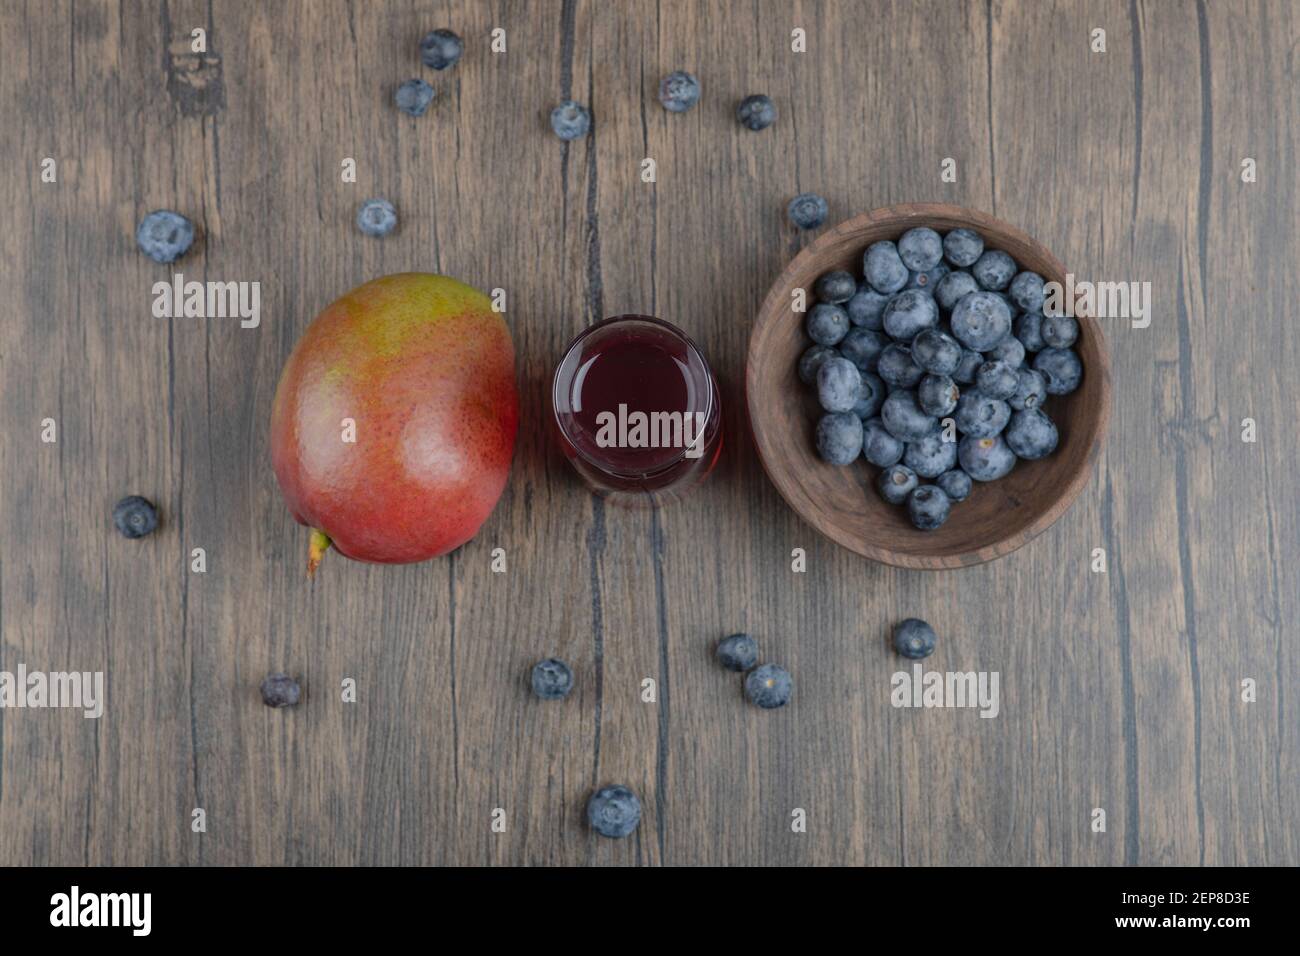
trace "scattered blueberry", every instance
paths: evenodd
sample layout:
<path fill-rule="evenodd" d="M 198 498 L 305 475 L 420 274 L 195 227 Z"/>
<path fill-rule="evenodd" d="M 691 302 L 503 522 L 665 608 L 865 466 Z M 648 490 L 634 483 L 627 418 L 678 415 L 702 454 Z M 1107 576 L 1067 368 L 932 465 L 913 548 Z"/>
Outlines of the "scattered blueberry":
<path fill-rule="evenodd" d="M 815 343 L 828 346 L 837 345 L 846 335 L 850 326 L 847 314 L 841 306 L 825 303 L 817 303 L 808 313 L 805 323 L 807 334 Z"/>
<path fill-rule="evenodd" d="M 418 117 L 424 114 L 434 99 L 435 93 L 433 87 L 423 80 L 418 78 L 408 80 L 400 84 L 395 91 L 394 100 L 398 109 L 409 115 Z"/>
<path fill-rule="evenodd" d="M 910 468 L 921 478 L 933 479 L 956 466 L 957 456 L 957 445 L 955 441 L 946 441 L 940 432 L 935 432 L 922 438 L 907 444 L 902 463 Z"/>
<path fill-rule="evenodd" d="M 818 399 L 825 412 L 848 412 L 853 410 L 858 401 L 862 383 L 861 374 L 855 365 L 847 359 L 837 355 L 822 362 L 817 374 L 817 389 Z"/>
<path fill-rule="evenodd" d="M 1080 383 L 1083 372 L 1081 363 L 1073 350 L 1048 347 L 1038 352 L 1032 364 L 1034 369 L 1043 375 L 1046 381 L 1046 391 L 1052 395 L 1061 395 L 1074 391 Z"/>
<path fill-rule="evenodd" d="M 550 124 L 556 136 L 564 141 L 572 141 L 587 135 L 591 125 L 591 113 L 586 107 L 572 100 L 565 100 L 552 110 L 550 116 Z"/>
<path fill-rule="evenodd" d="M 641 816 L 641 804 L 635 793 L 626 786 L 615 785 L 601 788 L 593 792 L 587 803 L 587 820 L 592 829 L 603 837 L 618 839 L 627 837 L 637 829 Z"/>
<path fill-rule="evenodd" d="M 1017 307 L 1024 312 L 1041 314 L 1044 300 L 1044 281 L 1042 276 L 1030 271 L 1022 271 L 1013 278 L 1007 291 L 1010 297 Z"/>
<path fill-rule="evenodd" d="M 1001 250 L 986 250 L 971 268 L 971 272 L 983 290 L 1000 291 L 1007 288 L 1016 272 L 1016 263 L 1010 255 Z"/>
<path fill-rule="evenodd" d="M 745 693 L 750 702 L 763 709 L 775 709 L 786 705 L 791 698 L 793 687 L 792 677 L 784 668 L 774 664 L 764 664 L 751 671 L 745 679 Z"/>
<path fill-rule="evenodd" d="M 1002 361 L 1009 365 L 1014 369 L 1018 369 L 1024 363 L 1026 352 L 1024 345 L 1014 336 L 1008 335 L 996 346 L 985 353 L 988 359 Z"/>
<path fill-rule="evenodd" d="M 1011 326 L 1011 313 L 1006 301 L 992 292 L 981 291 L 968 294 L 961 299 L 952 312 L 951 325 L 953 335 L 968 348 L 982 352 L 994 348 L 1009 334 Z"/>
<path fill-rule="evenodd" d="M 837 354 L 834 348 L 818 344 L 814 344 L 807 349 L 800 358 L 798 366 L 798 377 L 805 385 L 815 385 L 817 372 L 823 362 L 828 358 Z"/>
<path fill-rule="evenodd" d="M 853 325 L 876 331 L 883 331 L 883 311 L 891 296 L 877 292 L 864 282 L 860 284 L 855 295 L 844 305 Z"/>
<path fill-rule="evenodd" d="M 976 372 L 975 384 L 977 389 L 986 396 L 993 399 L 1005 400 L 1015 394 L 1018 382 L 1016 368 L 1003 360 L 990 360 L 983 363 Z"/>
<path fill-rule="evenodd" d="M 908 269 L 915 272 L 927 272 L 939 264 L 943 256 L 943 241 L 937 232 L 927 227 L 916 227 L 906 231 L 898 240 L 897 249 L 900 257 Z"/>
<path fill-rule="evenodd" d="M 752 669 L 758 663 L 758 646 L 753 637 L 745 633 L 737 633 L 725 638 L 718 644 L 716 652 L 718 660 L 724 668 L 732 671 L 743 672 Z"/>
<path fill-rule="evenodd" d="M 659 100 L 666 110 L 673 112 L 685 112 L 694 106 L 700 99 L 701 87 L 695 76 L 685 71 L 674 71 L 663 78 L 659 87 Z"/>
<path fill-rule="evenodd" d="M 903 657 L 916 660 L 923 659 L 931 655 L 936 647 L 937 637 L 932 627 L 924 621 L 916 618 L 908 618 L 896 625 L 893 632 L 893 645 L 896 652 Z"/>
<path fill-rule="evenodd" d="M 114 507 L 112 516 L 115 527 L 125 538 L 136 539 L 149 535 L 156 529 L 158 524 L 158 515 L 155 506 L 146 498 L 136 495 L 123 497 Z"/>
<path fill-rule="evenodd" d="M 383 237 L 389 235 L 397 225 L 397 216 L 396 211 L 392 204 L 382 199 L 368 199 L 360 206 L 356 218 L 357 226 L 363 234 L 373 237 Z"/>
<path fill-rule="evenodd" d="M 904 465 L 899 464 L 883 469 L 877 477 L 877 488 L 882 498 L 891 504 L 903 504 L 911 493 L 918 485 L 918 477 L 913 470 Z"/>
<path fill-rule="evenodd" d="M 951 503 L 945 493 L 935 485 L 921 485 L 912 491 L 908 498 L 907 505 L 910 520 L 914 526 L 920 530 L 935 530 L 947 520 L 951 511 Z"/>
<path fill-rule="evenodd" d="M 919 367 L 929 373 L 940 375 L 950 375 L 957 369 L 962 357 L 962 347 L 956 340 L 937 328 L 928 328 L 919 332 L 911 342 L 911 359 Z"/>
<path fill-rule="evenodd" d="M 863 422 L 863 456 L 870 463 L 882 468 L 887 468 L 900 462 L 906 449 L 905 443 L 894 437 L 884 426 L 882 420 L 877 416 Z"/>
<path fill-rule="evenodd" d="M 736 113 L 738 121 L 746 128 L 752 131 L 760 131 L 772 125 L 776 118 L 777 113 L 775 105 L 771 98 L 762 94 L 754 94 L 744 98 L 738 105 Z"/>
<path fill-rule="evenodd" d="M 1003 434 L 1007 445 L 1016 456 L 1025 460 L 1035 460 L 1045 457 L 1056 448 L 1058 441 L 1058 432 L 1056 426 L 1044 412 L 1036 407 L 1014 412 Z"/>
<path fill-rule="evenodd" d="M 820 302 L 835 304 L 842 304 L 848 302 L 855 294 L 857 290 L 857 282 L 849 272 L 842 270 L 836 270 L 820 276 L 814 285 L 814 293 Z"/>
<path fill-rule="evenodd" d="M 815 193 L 802 193 L 790 201 L 787 211 L 790 221 L 801 230 L 815 229 L 824 223 L 828 215 L 828 206 L 825 199 Z"/>
<path fill-rule="evenodd" d="M 908 281 L 908 271 L 900 256 L 894 243 L 889 241 L 879 241 L 869 246 L 863 258 L 863 275 L 868 284 L 878 292 L 888 294 L 900 291 Z"/>
<path fill-rule="evenodd" d="M 929 373 L 922 378 L 917 387 L 917 398 L 919 406 L 926 414 L 938 417 L 949 415 L 956 407 L 961 393 L 953 379 L 948 376 Z"/>
<path fill-rule="evenodd" d="M 953 380 L 961 384 L 973 384 L 978 367 L 983 363 L 984 359 L 980 352 L 970 349 L 963 349 L 959 364 L 952 374 Z"/>
<path fill-rule="evenodd" d="M 1048 348 L 1065 349 L 1071 347 L 1077 340 L 1079 332 L 1079 325 L 1074 317 L 1063 315 L 1045 316 L 1041 321 L 1040 330 L 1043 341 Z"/>
<path fill-rule="evenodd" d="M 427 66 L 439 72 L 457 63 L 463 52 L 463 44 L 460 37 L 449 29 L 439 29 L 426 34 L 420 45 L 421 61 Z"/>
<path fill-rule="evenodd" d="M 977 390 L 968 390 L 960 395 L 954 417 L 957 429 L 964 435 L 977 438 L 988 438 L 999 434 L 1005 426 L 1011 415 L 1011 409 L 1005 401 L 987 396 Z"/>
<path fill-rule="evenodd" d="M 965 500 L 970 494 L 972 487 L 972 481 L 969 475 L 957 468 L 945 472 L 935 479 L 935 484 L 942 489 L 952 502 L 957 503 Z"/>
<path fill-rule="evenodd" d="M 567 663 L 557 658 L 547 658 L 537 663 L 533 668 L 531 674 L 531 684 L 534 695 L 544 700 L 556 700 L 566 698 L 574 686 L 574 674 Z"/>
<path fill-rule="evenodd" d="M 1043 318 L 1042 314 L 1026 312 L 1015 319 L 1014 334 L 1028 352 L 1037 352 L 1046 346 L 1041 334 L 1041 323 Z"/>
<path fill-rule="evenodd" d="M 959 228 L 951 231 L 944 237 L 943 244 L 944 253 L 948 261 L 954 266 L 961 268 L 972 267 L 984 252 L 984 243 L 982 237 L 972 230 L 964 228 Z"/>
<path fill-rule="evenodd" d="M 1013 410 L 1018 411 L 1039 407 L 1047 398 L 1046 381 L 1042 374 L 1030 368 L 1022 368 L 1017 370 L 1017 385 L 1016 390 L 1011 397 L 1007 399 L 1008 403 Z"/>
<path fill-rule="evenodd" d="M 881 409 L 881 419 L 887 429 L 897 438 L 906 442 L 915 441 L 922 438 L 938 429 L 938 422 L 936 418 L 927 414 L 920 408 L 914 390 L 900 389 L 893 392 L 887 397 Z"/>
<path fill-rule="evenodd" d="M 928 271 L 917 271 L 909 270 L 909 278 L 903 289 L 919 289 L 933 296 L 940 281 L 950 273 L 950 268 L 944 263 L 940 263 Z"/>
<path fill-rule="evenodd" d="M 285 674 L 275 673 L 267 676 L 260 685 L 260 692 L 264 704 L 273 708 L 280 708 L 288 706 L 295 706 L 300 702 L 301 690 L 299 682 Z"/>
<path fill-rule="evenodd" d="M 816 448 L 821 458 L 833 465 L 847 465 L 853 462 L 862 451 L 863 430 L 861 418 L 851 412 L 827 413 L 819 421 L 816 428 Z"/>
<path fill-rule="evenodd" d="M 958 443 L 958 458 L 961 468 L 975 481 L 992 481 L 1003 477 L 1013 469 L 1017 459 L 1001 436 L 985 438 L 966 436 Z"/>
<path fill-rule="evenodd" d="M 934 289 L 935 298 L 941 309 L 947 312 L 951 312 L 962 298 L 968 294 L 979 291 L 979 286 L 972 275 L 965 271 L 953 271 L 944 276 L 937 284 Z"/>
<path fill-rule="evenodd" d="M 884 310 L 883 321 L 885 330 L 890 336 L 899 341 L 911 341 L 921 330 L 937 327 L 939 319 L 937 304 L 932 296 L 918 289 L 911 289 L 900 292 L 891 299 Z"/>
<path fill-rule="evenodd" d="M 887 390 L 883 381 L 876 375 L 864 372 L 861 376 L 861 384 L 857 401 L 852 410 L 853 414 L 862 419 L 872 418 L 877 415 L 887 394 Z"/>
<path fill-rule="evenodd" d="M 896 388 L 910 388 L 915 386 L 924 374 L 924 370 L 915 364 L 910 348 L 896 343 L 890 343 L 881 352 L 877 361 L 876 373 L 890 386 Z"/>
<path fill-rule="evenodd" d="M 137 244 L 142 253 L 158 263 L 169 264 L 182 256 L 191 247 L 194 237 L 194 225 L 181 214 L 168 210 L 156 210 L 149 213 L 141 220 L 136 233 Z"/>
<path fill-rule="evenodd" d="M 862 372 L 869 372 L 875 370 L 880 355 L 891 343 L 887 336 L 881 332 L 859 327 L 851 329 L 839 344 L 839 352 Z"/>

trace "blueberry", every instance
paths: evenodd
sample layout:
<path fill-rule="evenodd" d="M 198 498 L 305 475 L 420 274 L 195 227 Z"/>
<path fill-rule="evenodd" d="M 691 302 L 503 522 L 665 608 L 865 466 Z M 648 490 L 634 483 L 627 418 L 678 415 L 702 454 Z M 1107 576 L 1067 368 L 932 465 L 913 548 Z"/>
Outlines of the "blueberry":
<path fill-rule="evenodd" d="M 181 214 L 168 210 L 156 210 L 149 213 L 141 220 L 136 233 L 136 240 L 140 251 L 156 262 L 164 264 L 171 263 L 186 253 L 194 241 L 194 225 Z"/>
<path fill-rule="evenodd" d="M 937 232 L 927 227 L 916 227 L 906 231 L 898 240 L 897 247 L 900 257 L 909 270 L 917 272 L 927 272 L 939 264 L 943 256 L 943 241 Z"/>
<path fill-rule="evenodd" d="M 951 503 L 945 493 L 935 485 L 922 485 L 913 490 L 907 501 L 908 514 L 913 525 L 920 530 L 934 530 L 941 526 L 948 518 L 951 510 Z"/>
<path fill-rule="evenodd" d="M 567 697 L 574 685 L 574 675 L 569 665 L 559 658 L 547 658 L 537 663 L 531 670 L 531 684 L 534 695 L 543 700 L 558 700 Z"/>
<path fill-rule="evenodd" d="M 1073 350 L 1048 347 L 1038 352 L 1033 362 L 1033 368 L 1045 377 L 1047 394 L 1056 395 L 1066 394 L 1073 391 L 1079 386 L 1083 372 L 1081 362 Z"/>
<path fill-rule="evenodd" d="M 356 221 L 357 226 L 363 234 L 373 237 L 383 237 L 389 235 L 397 225 L 397 215 L 395 209 L 391 203 L 382 199 L 369 199 L 362 204 L 357 212 Z"/>
<path fill-rule="evenodd" d="M 942 433 L 936 432 L 907 444 L 902 463 L 910 468 L 921 478 L 933 479 L 956 466 L 957 454 L 957 443 L 944 440 Z"/>
<path fill-rule="evenodd" d="M 940 417 L 950 414 L 956 407 L 961 393 L 950 376 L 930 373 L 923 377 L 917 387 L 918 404 L 925 413 L 933 416 Z"/>
<path fill-rule="evenodd" d="M 936 418 L 925 413 L 918 404 L 915 392 L 903 388 L 891 393 L 886 399 L 881 409 L 881 419 L 887 429 L 897 438 L 906 442 L 915 441 L 937 430 L 938 422 Z"/>
<path fill-rule="evenodd" d="M 550 123 L 555 135 L 564 141 L 572 141 L 587 135 L 591 125 L 591 113 L 586 107 L 572 100 L 565 100 L 552 110 L 550 116 Z"/>
<path fill-rule="evenodd" d="M 1017 369 L 1024 364 L 1026 352 L 1024 345 L 1013 336 L 1009 335 L 993 348 L 987 351 L 986 355 L 988 359 L 1001 361 L 1006 363 L 1013 369 Z"/>
<path fill-rule="evenodd" d="M 878 376 L 870 373 L 863 373 L 861 377 L 861 385 L 857 401 L 852 410 L 855 415 L 863 420 L 877 415 L 887 393 L 886 386 Z"/>
<path fill-rule="evenodd" d="M 1002 431 L 1011 415 L 1011 409 L 1005 401 L 987 396 L 977 390 L 969 390 L 961 394 L 954 415 L 956 427 L 962 434 L 977 438 L 993 437 Z"/>
<path fill-rule="evenodd" d="M 752 131 L 760 131 L 772 125 L 776 118 L 777 113 L 775 105 L 771 98 L 762 94 L 755 94 L 746 97 L 738 104 L 736 112 L 737 119 L 741 125 Z"/>
<path fill-rule="evenodd" d="M 879 417 L 873 417 L 863 423 L 863 457 L 872 464 L 884 468 L 897 464 L 902 458 L 905 451 L 905 444 L 890 434 Z"/>
<path fill-rule="evenodd" d="M 982 238 L 974 231 L 964 228 L 959 228 L 951 231 L 944 236 L 943 245 L 944 253 L 948 261 L 953 265 L 960 268 L 966 268 L 974 265 L 984 251 L 984 243 Z"/>
<path fill-rule="evenodd" d="M 774 664 L 764 664 L 751 671 L 745 679 L 745 693 L 750 702 L 763 709 L 773 709 L 785 706 L 791 698 L 793 687 L 791 675 L 783 668 Z"/>
<path fill-rule="evenodd" d="M 1079 327 L 1075 318 L 1063 315 L 1057 316 L 1047 316 L 1042 319 L 1040 327 L 1041 336 L 1046 346 L 1051 348 L 1064 349 L 1071 347 L 1078 339 Z"/>
<path fill-rule="evenodd" d="M 285 674 L 275 673 L 267 676 L 260 685 L 260 692 L 264 704 L 270 707 L 277 708 L 296 705 L 300 702 L 301 690 L 299 682 Z"/>
<path fill-rule="evenodd" d="M 893 632 L 893 645 L 896 652 L 903 657 L 916 660 L 923 659 L 931 655 L 936 647 L 937 637 L 932 627 L 924 621 L 916 618 L 909 618 L 896 625 Z"/>
<path fill-rule="evenodd" d="M 1036 352 L 1044 348 L 1046 344 L 1041 335 L 1041 323 L 1043 318 L 1042 314 L 1026 312 L 1015 319 L 1014 334 L 1028 352 Z"/>
<path fill-rule="evenodd" d="M 897 388 L 910 388 L 915 386 L 925 373 L 914 361 L 911 351 L 907 346 L 891 343 L 883 349 L 878 358 L 876 372 L 889 386 Z"/>
<path fill-rule="evenodd" d="M 438 29 L 427 34 L 420 43 L 420 54 L 423 64 L 433 69 L 440 71 L 452 66 L 460 59 L 463 52 L 463 44 L 460 37 L 449 29 Z"/>
<path fill-rule="evenodd" d="M 803 193 L 793 198 L 790 202 L 787 209 L 788 217 L 793 224 L 800 229 L 805 230 L 815 229 L 824 223 L 828 215 L 828 206 L 825 199 L 815 193 Z"/>
<path fill-rule="evenodd" d="M 394 100 L 398 109 L 412 116 L 420 116 L 424 114 L 434 99 L 435 93 L 433 87 L 423 80 L 418 78 L 408 80 L 400 84 L 395 91 Z"/>
<path fill-rule="evenodd" d="M 982 438 L 967 435 L 958 444 L 958 458 L 961 468 L 975 481 L 992 481 L 1003 477 L 1013 469 L 1017 459 L 1001 436 Z"/>
<path fill-rule="evenodd" d="M 955 339 L 936 328 L 929 328 L 923 330 L 916 335 L 911 344 L 911 359 L 917 366 L 930 373 L 940 375 L 950 375 L 957 369 L 962 357 L 962 347 Z"/>
<path fill-rule="evenodd" d="M 1036 273 L 1029 271 L 1022 271 L 1013 278 L 1007 291 L 1010 297 L 1018 308 L 1027 313 L 1036 313 L 1041 314 L 1044 300 L 1044 282 L 1043 277 Z"/>
<path fill-rule="evenodd" d="M 592 829 L 603 837 L 618 839 L 627 837 L 637 829 L 641 816 L 641 804 L 635 793 L 626 786 L 615 785 L 601 788 L 593 792 L 587 803 L 587 820 Z"/>
<path fill-rule="evenodd" d="M 158 524 L 158 515 L 155 506 L 146 498 L 136 495 L 131 495 L 120 500 L 114 507 L 112 515 L 115 527 L 125 538 L 136 539 L 146 536 L 154 531 Z"/>
<path fill-rule="evenodd" d="M 806 332 L 815 343 L 828 346 L 837 345 L 846 335 L 850 325 L 847 314 L 841 306 L 818 302 L 809 312 L 805 322 Z"/>
<path fill-rule="evenodd" d="M 959 364 L 952 374 L 952 379 L 961 384 L 973 384 L 978 367 L 983 363 L 984 359 L 980 352 L 969 349 L 963 349 Z"/>
<path fill-rule="evenodd" d="M 827 413 L 819 421 L 816 428 L 816 448 L 821 458 L 832 465 L 847 465 L 853 462 L 862 450 L 863 431 L 861 418 L 851 412 Z"/>
<path fill-rule="evenodd" d="M 837 355 L 822 362 L 817 374 L 817 386 L 818 400 L 826 412 L 847 412 L 853 410 L 858 401 L 862 383 L 861 374 L 855 365 L 847 359 Z"/>
<path fill-rule="evenodd" d="M 889 241 L 879 241 L 869 246 L 864 255 L 863 264 L 863 275 L 868 284 L 878 292 L 888 294 L 900 291 L 908 281 L 908 271 L 900 256 L 894 243 Z"/>
<path fill-rule="evenodd" d="M 1047 395 L 1045 378 L 1042 374 L 1029 368 L 1022 368 L 1017 370 L 1017 385 L 1016 390 L 1011 397 L 1007 399 L 1008 403 L 1013 410 L 1018 411 L 1039 407 L 1045 400 Z"/>
<path fill-rule="evenodd" d="M 942 262 L 928 271 L 917 271 L 909 270 L 909 278 L 903 289 L 920 289 L 933 297 L 938 283 L 952 270 Z"/>
<path fill-rule="evenodd" d="M 834 348 L 818 344 L 814 344 L 803 353 L 798 364 L 798 377 L 805 385 L 815 385 L 817 372 L 823 362 L 828 358 L 837 354 Z"/>
<path fill-rule="evenodd" d="M 880 332 L 864 328 L 852 328 L 839 344 L 839 352 L 863 372 L 875 370 L 879 356 L 883 350 L 891 344 L 887 336 Z"/>
<path fill-rule="evenodd" d="M 699 101 L 701 93 L 700 83 L 691 73 L 684 71 L 674 71 L 663 78 L 659 87 L 659 99 L 664 108 L 671 112 L 684 112 L 690 109 Z"/>
<path fill-rule="evenodd" d="M 721 665 L 728 670 L 740 672 L 748 671 L 758 663 L 758 646 L 753 637 L 745 633 L 737 633 L 725 638 L 718 644 L 716 652 L 717 658 Z"/>
<path fill-rule="evenodd" d="M 1049 455 L 1058 445 L 1058 430 L 1050 418 L 1038 408 L 1031 408 L 1013 413 L 1009 423 L 1004 432 L 1005 443 L 1017 457 L 1026 460 L 1036 460 Z"/>
<path fill-rule="evenodd" d="M 1007 288 L 1016 272 L 1017 267 L 1014 259 L 1003 250 L 986 250 L 971 268 L 972 274 L 983 290 L 1000 291 Z"/>
<path fill-rule="evenodd" d="M 1006 302 L 994 293 L 983 291 L 968 294 L 958 302 L 952 313 L 951 324 L 953 335 L 967 347 L 982 352 L 991 349 L 997 345 L 1009 334 L 1011 325 L 1011 312 Z"/>
<path fill-rule="evenodd" d="M 938 308 L 933 297 L 921 290 L 911 289 L 900 292 L 891 299 L 885 308 L 883 316 L 884 329 L 892 337 L 900 341 L 910 341 L 922 330 L 936 327 L 939 321 Z"/>
<path fill-rule="evenodd" d="M 993 399 L 1004 400 L 1009 398 L 1015 393 L 1017 386 L 1017 369 L 1003 360 L 991 360 L 983 363 L 976 372 L 975 387 L 986 396 Z"/>
<path fill-rule="evenodd" d="M 972 488 L 972 481 L 969 475 L 958 468 L 954 468 L 938 476 L 935 480 L 935 484 L 942 489 L 952 502 L 957 503 L 965 500 L 969 495 Z"/>
<path fill-rule="evenodd" d="M 978 284 L 970 273 L 965 271 L 953 271 L 944 276 L 937 284 L 934 289 L 935 298 L 941 309 L 947 312 L 951 312 L 963 297 L 973 292 L 979 291 Z"/>
<path fill-rule="evenodd" d="M 844 305 L 853 325 L 876 331 L 883 331 L 883 311 L 891 296 L 877 292 L 864 282 L 858 288 L 856 294 Z"/>
<path fill-rule="evenodd" d="M 882 498 L 889 503 L 897 505 L 905 502 L 910 494 L 918 485 L 918 477 L 912 469 L 904 465 L 900 464 L 884 468 L 877 477 L 877 489 Z"/>
<path fill-rule="evenodd" d="M 842 270 L 836 270 L 827 273 L 818 278 L 814 286 L 814 293 L 819 301 L 834 304 L 842 304 L 848 302 L 855 294 L 857 290 L 857 282 L 849 272 Z"/>

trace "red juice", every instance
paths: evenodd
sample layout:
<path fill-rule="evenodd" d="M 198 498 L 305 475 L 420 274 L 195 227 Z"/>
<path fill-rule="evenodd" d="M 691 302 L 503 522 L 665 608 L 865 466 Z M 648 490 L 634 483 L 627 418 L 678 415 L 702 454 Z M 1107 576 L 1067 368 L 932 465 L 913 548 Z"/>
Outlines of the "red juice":
<path fill-rule="evenodd" d="M 646 492 L 679 491 L 705 476 L 715 463 L 721 445 L 720 406 L 716 383 L 699 350 L 678 328 L 648 316 L 619 316 L 591 326 L 573 341 L 556 371 L 551 398 L 561 446 L 580 473 L 599 490 L 614 492 Z"/>

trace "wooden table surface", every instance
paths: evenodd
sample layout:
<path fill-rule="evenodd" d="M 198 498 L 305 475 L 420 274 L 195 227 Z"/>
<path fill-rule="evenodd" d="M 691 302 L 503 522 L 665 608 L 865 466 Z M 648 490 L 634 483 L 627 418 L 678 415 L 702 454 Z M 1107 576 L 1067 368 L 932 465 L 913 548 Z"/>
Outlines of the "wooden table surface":
<path fill-rule="evenodd" d="M 0 288 L 9 310 L 0 326 L 0 669 L 104 671 L 108 702 L 98 721 L 69 710 L 0 709 L 0 864 L 1300 864 L 1300 601 L 1293 371 L 1300 363 L 1296 168 L 1300 7 L 1291 2 L 493 3 L 18 0 L 0 5 Z M 809 235 L 785 221 L 785 202 L 808 189 L 828 198 L 832 222 L 890 202 L 945 201 L 984 209 L 1036 235 L 1082 279 L 1151 282 L 1150 328 L 1107 322 L 1116 397 L 1107 446 L 1083 495 L 1058 524 L 1015 555 L 973 569 L 929 574 L 874 565 L 816 536 L 773 491 L 746 435 L 742 371 L 751 321 L 768 286 Z M 510 486 L 476 539 L 449 557 L 410 567 L 374 567 L 329 557 L 313 585 L 303 579 L 306 537 L 283 505 L 268 462 L 267 425 L 279 369 L 310 318 L 345 290 L 383 273 L 442 271 L 484 289 L 503 288 L 517 352 L 523 416 Z M 721 466 L 692 497 L 654 512 L 605 505 L 580 485 L 545 437 L 547 379 L 565 343 L 590 321 L 632 310 L 677 322 L 703 346 L 723 389 L 727 435 Z M 892 708 L 889 626 L 911 614 L 930 619 L 942 636 L 930 669 L 1000 673 L 1000 713 Z M 152 284 L 176 271 L 200 280 L 260 281 L 262 324 L 151 316 Z M 773 713 L 744 705 L 738 680 L 710 660 L 715 640 L 746 629 L 796 677 L 794 703 Z M 143 212 L 165 206 L 192 217 L 203 237 L 174 270 L 141 257 L 132 236 Z M 645 815 L 634 839 L 604 841 L 582 823 L 589 789 L 617 781 L 640 793 Z M 134 543 L 113 532 L 109 511 L 128 492 L 152 497 L 164 515 L 159 533 Z M 539 703 L 526 690 L 530 664 L 550 654 L 573 663 L 578 687 L 565 703 Z M 444 25 L 467 39 L 463 62 L 442 75 L 419 66 L 420 36 Z M 549 108 L 568 95 L 593 107 L 593 135 L 566 147 L 547 128 Z M 654 99 L 661 75 L 689 68 L 704 84 L 698 108 L 671 116 Z M 402 218 L 394 237 L 368 240 L 352 224 L 358 203 L 374 195 L 393 200 Z M 305 701 L 293 711 L 265 708 L 256 688 L 273 669 L 301 675 Z M 413 75 L 432 81 L 439 98 L 419 120 L 391 107 L 393 85 Z M 778 124 L 756 135 L 734 122 L 736 100 L 759 90 L 777 100 Z M 206 29 L 209 52 L 189 53 L 194 27 Z M 506 30 L 506 53 L 490 52 L 492 28 Z M 641 181 L 643 158 L 656 160 L 657 183 Z M 793 28 L 806 30 L 807 52 L 791 52 Z M 56 159 L 57 182 L 42 182 L 43 158 Z M 44 418 L 57 422 L 57 442 L 40 441 Z M 956 159 L 957 182 L 941 181 L 943 159 Z"/>

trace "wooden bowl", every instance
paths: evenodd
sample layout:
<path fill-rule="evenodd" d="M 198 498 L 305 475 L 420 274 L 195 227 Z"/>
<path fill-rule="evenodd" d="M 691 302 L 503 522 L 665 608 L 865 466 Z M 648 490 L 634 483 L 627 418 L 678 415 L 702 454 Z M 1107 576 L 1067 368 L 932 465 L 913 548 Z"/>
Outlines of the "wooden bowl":
<path fill-rule="evenodd" d="M 873 487 L 877 469 L 860 457 L 852 466 L 836 467 L 821 461 L 814 448 L 815 425 L 821 413 L 813 390 L 799 381 L 796 370 L 799 357 L 811 343 L 803 329 L 804 313 L 793 312 L 793 289 L 807 289 L 810 308 L 814 281 L 829 270 L 844 269 L 860 277 L 863 250 L 874 241 L 898 239 L 909 227 L 928 226 L 942 233 L 957 227 L 972 228 L 985 239 L 986 248 L 1003 249 L 1023 268 L 1037 272 L 1047 280 L 1065 283 L 1065 268 L 1045 247 L 1010 225 L 981 212 L 945 204 L 905 204 L 878 209 L 842 223 L 813 242 L 790 263 L 768 292 L 751 335 L 746 374 L 747 400 L 754 440 L 764 468 L 782 496 L 801 517 L 826 536 L 861 555 L 895 566 L 920 569 L 943 569 L 975 565 L 1013 552 L 1061 518 L 1089 479 L 1108 423 L 1111 391 L 1109 358 L 1097 320 L 1079 316 L 1080 336 L 1074 347 L 1083 365 L 1083 382 L 1071 395 L 1050 397 L 1043 407 L 1060 430 L 1057 450 L 1042 460 L 1018 463 L 1008 476 L 990 483 L 976 482 L 967 500 L 954 504 L 948 521 L 936 531 L 924 532 L 912 527 L 904 507 L 886 504 Z"/>

